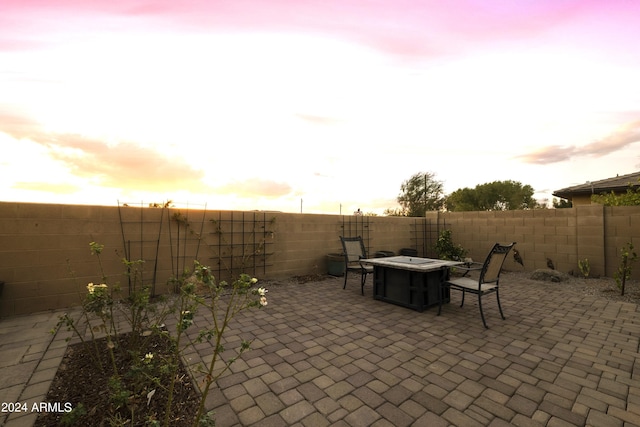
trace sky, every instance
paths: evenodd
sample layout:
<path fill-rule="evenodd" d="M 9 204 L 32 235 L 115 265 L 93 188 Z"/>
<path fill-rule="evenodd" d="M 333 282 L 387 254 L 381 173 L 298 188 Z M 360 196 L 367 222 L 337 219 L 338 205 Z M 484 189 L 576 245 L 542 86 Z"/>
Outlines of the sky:
<path fill-rule="evenodd" d="M 430 172 L 442 183 L 445 193 L 494 181 L 513 180 L 534 187 L 536 199 L 551 201 L 553 190 L 640 171 L 640 2 L 630 0 L 186 0 L 3 0 L 0 4 L 0 201 L 106 205 L 167 202 L 216 210 L 269 210 L 325 214 L 378 213 L 396 207 L 401 184 L 415 173 Z"/>

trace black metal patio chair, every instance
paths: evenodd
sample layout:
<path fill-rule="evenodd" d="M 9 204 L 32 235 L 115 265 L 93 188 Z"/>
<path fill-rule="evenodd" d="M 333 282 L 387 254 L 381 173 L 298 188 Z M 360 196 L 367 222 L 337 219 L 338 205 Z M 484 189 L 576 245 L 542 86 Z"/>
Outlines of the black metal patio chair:
<path fill-rule="evenodd" d="M 466 292 L 478 295 L 478 303 L 481 317 L 485 328 L 488 328 L 484 315 L 482 305 L 482 296 L 492 293 L 496 293 L 497 302 L 501 317 L 505 319 L 501 306 L 499 296 L 499 280 L 502 267 L 507 255 L 516 243 L 514 242 L 508 245 L 502 245 L 497 243 L 493 246 L 482 266 L 478 280 L 468 277 L 459 277 L 450 279 L 442 282 L 440 289 L 438 315 L 441 315 L 442 301 L 447 289 L 462 291 L 462 299 L 460 307 L 464 306 L 464 300 Z"/>
<path fill-rule="evenodd" d="M 373 266 L 363 264 L 359 260 L 367 258 L 365 246 L 361 236 L 355 237 L 346 237 L 340 236 L 341 241 L 345 258 L 345 270 L 344 274 L 345 278 L 343 288 L 346 289 L 347 277 L 349 271 L 356 271 L 361 273 L 361 292 L 364 296 L 364 287 L 367 275 L 373 273 Z"/>

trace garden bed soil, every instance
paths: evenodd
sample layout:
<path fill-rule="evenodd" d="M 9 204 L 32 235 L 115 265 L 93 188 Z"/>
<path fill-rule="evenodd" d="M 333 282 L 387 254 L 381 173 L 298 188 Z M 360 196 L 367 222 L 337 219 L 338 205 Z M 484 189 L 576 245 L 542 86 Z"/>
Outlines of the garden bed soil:
<path fill-rule="evenodd" d="M 159 425 L 163 425 L 168 392 L 158 385 L 151 399 L 147 399 L 149 387 L 126 399 L 126 406 L 120 407 L 112 400 L 113 392 L 109 387 L 109 381 L 113 373 L 108 355 L 106 339 L 101 339 L 97 341 L 105 370 L 100 370 L 96 362 L 87 351 L 84 344 L 78 343 L 69 346 L 48 392 L 47 402 L 69 403 L 73 410 L 67 413 L 42 413 L 35 423 L 35 427 L 44 427 L 65 425 L 100 426 L 120 425 L 137 426 Z M 169 425 L 179 427 L 192 425 L 200 400 L 199 392 L 195 388 L 187 371 L 180 361 L 178 366 Z M 171 354 L 171 342 L 165 337 L 158 335 L 150 337 L 145 346 L 144 353 L 152 353 L 155 366 L 161 366 L 161 360 Z M 132 389 L 130 370 L 132 363 L 131 357 L 114 351 L 116 364 L 121 379 L 126 388 Z M 170 374 L 154 369 L 160 384 L 165 386 L 169 384 Z M 131 419 L 131 408 L 135 408 L 135 423 L 123 422 Z M 121 339 L 128 339 L 126 333 Z"/>

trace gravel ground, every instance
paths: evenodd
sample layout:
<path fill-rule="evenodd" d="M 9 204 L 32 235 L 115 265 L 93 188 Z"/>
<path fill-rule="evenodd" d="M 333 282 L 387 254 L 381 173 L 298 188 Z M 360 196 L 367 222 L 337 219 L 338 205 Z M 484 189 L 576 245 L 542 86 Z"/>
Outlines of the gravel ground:
<path fill-rule="evenodd" d="M 568 276 L 568 280 L 561 282 L 553 283 L 553 284 L 567 289 L 571 289 L 578 293 L 600 297 L 613 301 L 620 301 L 640 304 L 640 280 L 627 280 L 625 287 L 625 294 L 621 296 L 621 291 L 613 278 L 604 277 L 596 278 L 585 278 L 572 276 Z M 533 272 L 529 271 L 521 272 L 509 272 L 503 271 L 501 281 L 521 281 L 526 280 L 535 283 L 541 283 L 540 281 L 531 279 Z"/>

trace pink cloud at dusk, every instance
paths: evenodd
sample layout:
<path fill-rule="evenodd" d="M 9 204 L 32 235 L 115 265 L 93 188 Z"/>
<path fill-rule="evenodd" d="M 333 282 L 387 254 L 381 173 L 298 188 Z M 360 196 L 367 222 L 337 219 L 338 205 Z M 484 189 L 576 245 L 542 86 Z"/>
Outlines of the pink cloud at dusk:
<path fill-rule="evenodd" d="M 533 0 L 514 1 L 494 0 L 368 0 L 189 0 L 182 2 L 166 0 L 11 0 L 0 3 L 0 143 L 33 155 L 38 168 L 30 178 L 23 170 L 20 156 L 4 158 L 0 192 L 25 200 L 47 192 L 79 196 L 106 190 L 101 199 L 114 198 L 120 192 L 156 200 L 163 198 L 220 196 L 219 203 L 287 210 L 304 199 L 306 209 L 324 212 L 326 206 L 382 211 L 397 194 L 401 182 L 416 171 L 430 171 L 443 181 L 448 192 L 490 181 L 512 179 L 546 190 L 631 172 L 637 165 L 640 95 L 640 2 L 625 1 Z M 500 165 L 481 178 L 473 171 L 478 162 Z M 366 182 L 367 186 L 354 194 L 345 183 Z M 595 169 L 604 176 L 590 176 Z"/>
<path fill-rule="evenodd" d="M 297 1 L 285 0 L 233 0 L 176 2 L 168 0 L 144 1 L 117 0 L 85 1 L 65 0 L 43 1 L 28 1 L 10 0 L 0 7 L 0 49 L 17 49 L 48 42 L 44 35 L 52 34 L 132 31 L 150 31 L 162 33 L 183 32 L 205 33 L 210 32 L 269 32 L 327 34 L 392 54 L 420 58 L 451 53 L 484 43 L 514 41 L 542 36 L 564 26 L 575 27 L 575 34 L 567 34 L 567 43 L 575 36 L 588 37 L 591 31 L 595 43 L 599 39 L 598 30 L 606 27 L 610 17 L 615 17 L 617 28 L 608 28 L 607 37 L 619 33 L 618 42 L 624 43 L 624 38 L 640 34 L 633 26 L 640 7 L 636 2 L 614 0 L 609 2 L 572 0 L 556 1 L 528 1 L 518 2 L 466 0 L 450 2 L 414 0 L 367 2 L 360 0 Z M 581 22 L 588 24 L 585 28 L 577 26 Z"/>
<path fill-rule="evenodd" d="M 60 135 L 57 141 L 50 145 L 52 157 L 65 163 L 75 175 L 89 179 L 95 179 L 102 185 L 115 188 L 134 189 L 153 192 L 170 192 L 188 188 L 196 192 L 206 192 L 207 188 L 202 184 L 203 172 L 195 169 L 183 161 L 164 156 L 151 149 L 147 149 L 131 143 L 120 143 L 114 146 L 110 146 L 100 141 L 90 140 L 78 135 Z M 56 142 L 64 142 L 63 148 L 75 148 L 79 154 L 65 150 L 60 151 L 56 150 Z"/>
<path fill-rule="evenodd" d="M 65 165 L 74 176 L 90 180 L 107 187 L 166 194 L 187 188 L 196 193 L 204 194 L 233 195 L 241 197 L 258 197 L 275 198 L 290 194 L 292 189 L 288 184 L 261 178 L 251 178 L 222 185 L 212 186 L 203 184 L 204 173 L 179 158 L 165 156 L 154 150 L 131 143 L 108 144 L 107 142 L 75 134 L 58 134 L 42 131 L 37 123 L 25 117 L 0 114 L 0 131 L 13 135 L 17 140 L 28 139 L 46 148 L 51 158 Z M 61 194 L 71 194 L 78 190 L 78 186 L 37 181 L 33 182 L 21 182 L 15 183 L 14 188 L 27 191 L 50 192 Z"/>
<path fill-rule="evenodd" d="M 295 116 L 306 122 L 307 122 L 319 125 L 329 125 L 341 122 L 339 119 L 330 117 L 309 114 L 297 113 Z"/>
<path fill-rule="evenodd" d="M 24 190 L 30 192 L 47 192 L 55 194 L 66 195 L 70 195 L 78 192 L 79 188 L 80 187 L 69 184 L 60 184 L 45 182 L 17 182 L 13 187 L 19 190 Z"/>
<path fill-rule="evenodd" d="M 234 194 L 240 197 L 257 197 L 276 198 L 288 195 L 292 192 L 291 186 L 282 182 L 278 182 L 265 178 L 251 178 L 239 181 L 235 181 L 227 185 L 219 187 L 216 187 L 215 191 L 223 194 Z"/>
<path fill-rule="evenodd" d="M 522 155 L 516 157 L 526 163 L 549 164 L 571 160 L 573 158 L 585 156 L 598 157 L 602 157 L 620 150 L 633 144 L 640 144 L 640 120 L 636 120 L 621 127 L 621 128 L 599 140 L 580 146 L 546 146 L 529 153 Z"/>
<path fill-rule="evenodd" d="M 109 144 L 105 142 L 75 134 L 59 134 L 43 131 L 37 123 L 25 117 L 5 115 L 0 115 L 0 131 L 14 136 L 17 140 L 28 139 L 46 148 L 51 158 L 63 163 L 74 176 L 95 180 L 108 187 L 121 188 L 132 188 L 149 191 L 169 192 L 187 188 L 198 190 L 212 190 L 202 183 L 203 173 L 181 160 L 164 156 L 154 150 L 130 143 Z M 19 189 L 33 189 L 37 186 L 21 183 Z M 41 191 L 49 186 L 38 184 Z"/>

